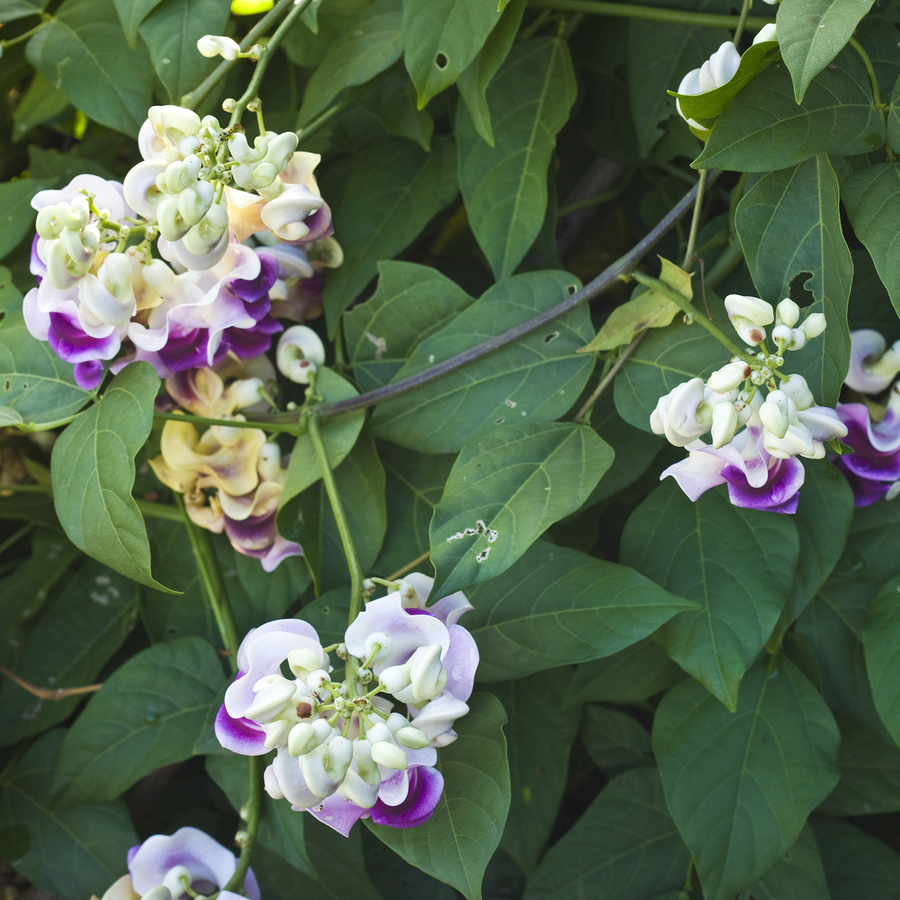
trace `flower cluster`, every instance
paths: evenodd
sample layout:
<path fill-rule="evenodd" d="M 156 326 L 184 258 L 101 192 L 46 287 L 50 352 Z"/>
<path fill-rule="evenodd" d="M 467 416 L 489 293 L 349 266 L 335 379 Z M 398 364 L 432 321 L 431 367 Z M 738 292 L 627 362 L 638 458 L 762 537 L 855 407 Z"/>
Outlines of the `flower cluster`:
<path fill-rule="evenodd" d="M 314 629 L 305 621 L 289 619 L 270 622 L 248 633 L 238 650 L 239 673 L 228 689 L 216 720 L 216 734 L 223 747 L 245 755 L 261 755 L 275 748 L 277 754 L 265 773 L 265 790 L 275 799 L 286 798 L 295 810 L 305 810 L 346 836 L 357 819 L 371 817 L 375 823 L 404 828 L 419 825 L 431 817 L 443 791 L 443 778 L 435 768 L 438 749 L 457 739 L 452 724 L 467 711 L 479 655 L 473 639 L 456 620 L 472 607 L 461 592 L 424 607 L 433 579 L 412 573 L 384 597 L 371 601 L 346 631 L 343 643 L 332 648 L 348 663 L 344 682 L 332 681 L 329 658 Z M 406 706 L 407 714 L 396 712 L 384 692 Z M 285 664 L 294 678 L 283 675 Z"/>
<path fill-rule="evenodd" d="M 31 268 L 40 283 L 24 298 L 24 316 L 31 335 L 48 343 L 61 358 L 74 364 L 76 382 L 89 391 L 101 384 L 105 362 L 120 356 L 112 367 L 115 372 L 133 360 L 149 360 L 163 378 L 193 367 L 217 364 L 229 353 L 244 359 L 265 352 L 281 326 L 271 314 L 273 300 L 296 308 L 300 319 L 320 289 L 315 276 L 343 261 L 340 249 L 332 237 L 331 213 L 320 195 L 313 174 L 319 155 L 297 152 L 294 132 L 260 134 L 251 145 L 241 130 L 222 129 L 215 118 L 175 106 L 155 106 L 139 132 L 139 146 L 143 159 L 120 183 L 89 175 L 76 176 L 64 189 L 37 192 L 31 203 L 38 213 Z M 310 288 L 298 291 L 296 283 L 310 279 Z M 154 240 L 162 260 L 152 256 Z M 253 236 L 255 248 L 245 244 Z"/>
<path fill-rule="evenodd" d="M 865 402 L 838 403 L 837 413 L 849 431 L 844 441 L 855 453 L 838 457 L 836 461 L 852 488 L 856 506 L 867 506 L 882 498 L 890 500 L 900 494 L 900 381 L 894 381 L 900 369 L 900 340 L 888 349 L 882 334 L 872 330 L 861 330 L 851 333 L 851 358 L 850 369 L 845 381 L 847 387 L 863 395 L 881 395 L 890 386 L 885 405 L 880 405 L 870 398 L 863 398 Z"/>
<path fill-rule="evenodd" d="M 665 469 L 661 477 L 673 476 L 692 501 L 716 485 L 727 483 L 731 502 L 737 506 L 787 513 L 795 513 L 805 472 L 797 456 L 815 459 L 825 457 L 825 443 L 847 435 L 847 428 L 834 409 L 818 406 L 803 376 L 783 372 L 785 352 L 801 349 L 825 330 L 825 316 L 812 312 L 800 323 L 800 308 L 788 298 L 780 302 L 776 309 L 759 298 L 730 294 L 724 301 L 730 321 L 741 338 L 751 346 L 746 356 L 736 356 L 705 381 L 698 377 L 681 384 L 659 400 L 650 422 L 653 432 L 665 435 L 672 445 L 688 448 L 690 457 Z M 766 346 L 766 327 L 774 324 L 771 337 L 775 347 L 771 353 Z M 711 445 L 699 440 L 710 432 Z"/>
<path fill-rule="evenodd" d="M 202 831 L 191 827 L 183 827 L 171 835 L 154 835 L 141 844 L 131 848 L 127 857 L 128 873 L 116 881 L 104 894 L 101 900 L 177 900 L 218 893 L 219 900 L 244 900 L 243 894 L 222 890 L 234 875 L 237 867 L 236 857 L 228 850 Z M 260 890 L 253 870 L 248 870 L 243 887 L 249 900 L 261 900 Z"/>

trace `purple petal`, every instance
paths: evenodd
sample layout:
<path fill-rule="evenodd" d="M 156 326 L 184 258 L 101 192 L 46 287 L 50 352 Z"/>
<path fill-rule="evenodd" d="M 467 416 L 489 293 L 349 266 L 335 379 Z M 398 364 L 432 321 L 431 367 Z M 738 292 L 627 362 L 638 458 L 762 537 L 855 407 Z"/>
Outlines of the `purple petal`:
<path fill-rule="evenodd" d="M 75 363 L 103 359 L 111 359 L 118 351 L 121 344 L 119 329 L 113 330 L 111 334 L 101 338 L 93 337 L 85 333 L 76 318 L 64 313 L 50 312 L 49 319 L 48 340 L 53 350 L 65 361 Z"/>
<path fill-rule="evenodd" d="M 253 279 L 236 279 L 229 282 L 229 287 L 232 292 L 243 300 L 251 304 L 267 296 L 278 277 L 279 267 L 278 261 L 275 256 L 264 251 L 258 251 L 257 255 L 260 262 L 260 273 Z"/>
<path fill-rule="evenodd" d="M 733 466 L 726 466 L 721 473 L 729 485 L 729 498 L 732 504 L 740 507 L 784 513 L 796 513 L 799 498 L 798 492 L 804 481 L 805 473 L 801 462 L 795 456 L 788 459 L 779 459 L 769 469 L 769 476 L 766 484 L 760 487 L 754 487 L 749 484 L 744 472 Z"/>
<path fill-rule="evenodd" d="M 216 717 L 215 722 L 215 734 L 222 747 L 226 749 L 242 755 L 253 756 L 263 755 L 268 751 L 265 745 L 265 733 L 261 727 L 251 720 L 244 718 L 235 718 L 229 715 L 223 703 Z"/>
<path fill-rule="evenodd" d="M 74 367 L 74 377 L 78 386 L 84 390 L 88 391 L 92 391 L 99 387 L 104 377 L 104 368 L 102 363 L 98 359 L 89 361 L 76 363 Z"/>
<path fill-rule="evenodd" d="M 319 821 L 348 838 L 350 830 L 358 820 L 369 816 L 369 811 L 359 807 L 337 794 L 332 794 L 317 806 L 308 808 L 307 811 Z"/>
<path fill-rule="evenodd" d="M 448 676 L 446 690 L 458 699 L 465 701 L 470 697 L 474 686 L 474 677 L 479 661 L 479 654 L 475 640 L 463 626 L 457 625 L 450 625 L 449 630 L 451 643 L 450 647 L 442 661 L 442 665 Z"/>
<path fill-rule="evenodd" d="M 309 228 L 309 232 L 302 238 L 295 241 L 284 241 L 286 245 L 298 246 L 320 240 L 331 235 L 334 231 L 331 212 L 327 204 L 324 205 L 302 221 Z"/>
<path fill-rule="evenodd" d="M 443 777 L 436 769 L 421 765 L 409 773 L 410 788 L 406 799 L 399 806 L 388 806 L 379 799 L 371 811 L 372 818 L 375 823 L 400 828 L 409 828 L 422 824 L 431 817 L 441 797 L 444 783 Z"/>

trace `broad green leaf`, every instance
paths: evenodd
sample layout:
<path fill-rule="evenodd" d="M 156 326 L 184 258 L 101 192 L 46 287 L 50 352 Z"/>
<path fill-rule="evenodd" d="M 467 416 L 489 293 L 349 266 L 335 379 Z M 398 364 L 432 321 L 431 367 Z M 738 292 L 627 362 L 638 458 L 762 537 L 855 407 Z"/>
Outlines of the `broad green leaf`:
<path fill-rule="evenodd" d="M 588 378 L 594 361 L 574 353 L 592 334 L 587 308 L 581 307 L 528 336 L 457 371 L 377 407 L 371 421 L 373 434 L 418 450 L 437 453 L 456 450 L 500 425 L 527 418 L 551 422 L 565 413 L 576 400 Z M 516 326 L 563 301 L 567 295 L 578 289 L 577 279 L 567 273 L 551 271 L 519 275 L 495 285 L 439 332 L 417 345 L 394 381 L 418 374 Z"/>
<path fill-rule="evenodd" d="M 44 123 L 63 112 L 70 105 L 68 100 L 41 72 L 36 72 L 32 81 L 15 110 L 15 122 L 13 130 L 13 140 L 17 141 L 33 128 Z"/>
<path fill-rule="evenodd" d="M 299 507 L 296 498 L 323 476 L 311 437 L 307 432 L 298 436 L 292 451 L 278 512 L 278 527 L 281 534 L 292 540 L 299 518 Z M 321 434 L 331 468 L 335 470 L 353 448 L 365 420 L 365 410 L 359 410 L 324 421 L 321 426 Z M 335 402 L 357 396 L 358 393 L 346 379 L 329 369 L 323 368 L 317 371 L 315 390 L 327 402 Z"/>
<path fill-rule="evenodd" d="M 898 75 L 891 97 L 887 123 L 887 137 L 889 145 L 892 150 L 896 151 L 900 150 L 900 75 Z"/>
<path fill-rule="evenodd" d="M 435 126 L 433 118 L 429 112 L 417 109 L 415 93 L 415 89 L 404 70 L 397 68 L 373 84 L 359 99 L 360 106 L 372 113 L 387 133 L 395 136 L 412 140 L 425 150 L 430 151 Z"/>
<path fill-rule="evenodd" d="M 10 270 L 4 266 L 0 266 L 0 329 L 7 329 L 13 325 L 20 324 L 24 321 L 22 312 L 23 296 L 14 284 Z M 0 338 L 5 332 L 0 330 Z"/>
<path fill-rule="evenodd" d="M 509 719 L 506 730 L 511 788 L 510 814 L 501 841 L 501 848 L 512 857 L 527 876 L 533 871 L 549 837 L 562 800 L 567 777 L 570 752 L 578 730 L 578 715 L 558 702 L 560 696 L 564 695 L 571 680 L 571 672 L 565 668 L 551 672 L 538 673 L 528 678 L 494 685 L 495 689 Z M 535 740 L 532 710 L 542 708 L 543 733 L 540 740 Z"/>
<path fill-rule="evenodd" d="M 46 342 L 38 341 L 30 335 L 24 323 L 0 327 L 0 402 L 20 415 L 29 430 L 54 423 L 63 423 L 76 414 L 92 395 L 78 387 L 74 380 L 72 365 L 61 360 Z"/>
<path fill-rule="evenodd" d="M 585 748 L 593 761 L 601 770 L 613 770 L 653 764 L 650 736 L 646 729 L 634 718 L 626 713 L 591 704 L 586 709 L 580 736 Z"/>
<path fill-rule="evenodd" d="M 462 892 L 468 900 L 481 900 L 481 884 L 485 869 L 501 838 L 510 805 L 510 784 L 506 742 L 502 729 L 508 718 L 497 698 L 486 692 L 477 692 L 468 700 L 469 712 L 455 723 L 458 739 L 441 750 L 436 767 L 445 780 L 443 794 L 431 818 L 425 823 L 414 828 L 394 828 L 366 823 L 376 836 L 409 863 Z"/>
<path fill-rule="evenodd" d="M 800 501 L 794 520 L 797 526 L 800 543 L 797 569 L 787 602 L 773 636 L 773 644 L 777 644 L 790 626 L 800 615 L 823 585 L 840 558 L 846 542 L 854 507 L 852 491 L 840 471 L 833 464 L 807 464 Z"/>
<path fill-rule="evenodd" d="M 24 650 L 15 667 L 16 674 L 41 688 L 52 689 L 74 687 L 93 683 L 106 662 L 119 647 L 133 626 L 136 615 L 138 586 L 127 579 L 92 561 L 87 561 L 65 586 L 57 600 L 45 611 L 40 620 L 27 634 Z M 66 719 L 84 698 L 76 696 L 54 701 L 37 699 L 10 680 L 4 679 L 0 689 L 0 715 L 4 724 L 0 745 L 4 746 L 41 732 Z M 51 560 L 42 560 L 45 571 L 55 563 Z"/>
<path fill-rule="evenodd" d="M 306 22 L 295 23 L 292 29 L 286 34 L 284 45 L 290 59 L 295 65 L 313 68 L 322 62 L 330 45 L 353 28 L 360 17 L 371 4 L 371 0 L 330 0 L 321 7 L 317 0 L 316 5 L 316 30 L 310 29 Z"/>
<path fill-rule="evenodd" d="M 164 0 L 144 20 L 139 29 L 140 36 L 146 42 L 155 71 L 167 92 L 171 103 L 178 105 L 182 96 L 190 91 L 215 64 L 197 51 L 197 40 L 207 34 L 222 34 L 229 19 L 229 7 L 218 0 Z"/>
<path fill-rule="evenodd" d="M 31 524 L 63 532 L 54 511 L 52 498 L 48 495 L 16 494 L 10 497 L 0 498 L 0 520 L 23 520 Z"/>
<path fill-rule="evenodd" d="M 741 678 L 764 647 L 780 615 L 793 579 L 799 551 L 799 538 L 792 517 L 731 506 L 725 490 L 709 490 L 692 503 L 673 480 L 667 479 L 632 513 L 623 531 L 621 561 L 672 592 L 703 604 L 699 609 L 681 613 L 663 626 L 655 636 L 671 658 L 692 675 L 729 709 L 735 710 Z"/>
<path fill-rule="evenodd" d="M 51 463 L 56 513 L 70 540 L 86 553 L 124 575 L 157 590 L 169 591 L 151 576 L 149 544 L 143 519 L 131 494 L 135 476 L 134 458 L 150 434 L 155 399 L 159 386 L 159 377 L 150 364 L 134 363 L 125 368 L 113 381 L 100 400 L 69 426 L 54 445 Z"/>
<path fill-rule="evenodd" d="M 135 47 L 140 25 L 152 11 L 158 7 L 164 0 L 114 0 L 116 9 L 129 46 Z"/>
<path fill-rule="evenodd" d="M 825 313 L 827 330 L 802 350 L 790 353 L 790 371 L 805 376 L 818 403 L 828 406 L 836 403 L 849 363 L 850 342 L 847 309 L 853 274 L 852 258 L 842 233 L 838 182 L 827 156 L 821 155 L 809 159 L 794 168 L 768 174 L 754 185 L 738 205 L 735 222 L 750 272 L 761 297 L 774 305 L 789 295 L 792 282 L 797 275 L 808 274 L 805 284 L 817 301 L 806 311 Z"/>
<path fill-rule="evenodd" d="M 900 672 L 900 618 L 897 601 L 900 594 L 900 577 L 889 580 L 877 593 L 869 606 L 863 638 L 865 661 L 874 701 L 882 720 L 896 743 L 900 744 L 900 696 L 897 679 Z"/>
<path fill-rule="evenodd" d="M 645 159 L 664 133 L 660 124 L 676 113 L 674 99 L 665 92 L 670 89 L 675 90 L 685 74 L 705 61 L 730 35 L 725 30 L 665 22 L 633 20 L 628 23 L 627 58 L 629 93 L 632 116 L 636 127 L 640 157 Z"/>
<path fill-rule="evenodd" d="M 33 0 L 0 0 L 0 20 L 4 23 L 8 23 L 20 18 L 37 15 L 49 4 L 44 0 L 38 0 L 38 3 Z"/>
<path fill-rule="evenodd" d="M 566 44 L 556 38 L 541 38 L 516 44 L 487 91 L 487 99 L 494 116 L 494 146 L 487 145 L 478 132 L 466 106 L 462 103 L 457 110 L 456 135 L 459 146 L 459 180 L 471 228 L 498 281 L 512 275 L 541 230 L 547 204 L 547 171 L 555 145 L 555 136 L 566 122 L 577 91 L 571 60 Z"/>
<path fill-rule="evenodd" d="M 264 793 L 259 825 L 258 840 L 265 847 L 277 854 L 299 872 L 312 877 L 316 877 L 304 843 L 304 825 L 313 819 L 292 810 L 289 803 L 272 799 Z M 206 756 L 205 770 L 226 795 L 237 813 L 247 804 L 249 797 L 249 779 L 260 775 L 256 768 L 251 769 L 248 758 L 234 754 Z"/>
<path fill-rule="evenodd" d="M 797 841 L 779 862 L 759 881 L 739 896 L 738 900 L 803 900 L 822 900 L 829 897 L 822 860 L 812 827 L 807 823 L 803 828 Z"/>
<path fill-rule="evenodd" d="M 13 426 L 20 426 L 25 423 L 20 413 L 8 406 L 4 406 L 0 408 L 0 427 Z"/>
<path fill-rule="evenodd" d="M 837 58 L 834 69 L 828 68 L 813 79 L 800 105 L 795 102 L 790 76 L 784 63 L 775 63 L 757 77 L 740 92 L 716 122 L 705 148 L 693 165 L 699 168 L 725 168 L 738 171 L 761 172 L 791 167 L 819 153 L 827 153 L 850 156 L 875 151 L 883 145 L 885 134 L 883 117 L 874 106 L 868 74 L 854 52 L 845 50 Z"/>
<path fill-rule="evenodd" d="M 141 44 L 129 51 L 113 0 L 65 0 L 50 23 L 40 30 L 27 44 L 27 59 L 40 71 L 78 108 L 94 121 L 136 137 L 150 105 L 152 79 L 148 53 Z"/>
<path fill-rule="evenodd" d="M 298 124 L 302 127 L 327 108 L 335 97 L 345 88 L 364 84 L 389 67 L 398 59 L 403 51 L 403 40 L 401 32 L 402 0 L 377 0 L 363 14 L 354 27 L 331 44 L 324 58 L 309 80 L 298 116 Z"/>
<path fill-rule="evenodd" d="M 779 49 L 792 78 L 796 103 L 801 102 L 810 83 L 837 55 L 850 40 L 858 23 L 872 7 L 873 0 L 797 0 L 783 8 L 779 5 L 776 18 Z"/>
<path fill-rule="evenodd" d="M 55 149 L 46 149 L 34 144 L 28 144 L 29 171 L 33 177 L 44 179 L 57 179 L 56 185 L 65 184 L 79 174 L 93 174 L 106 179 L 113 179 L 114 175 L 98 160 L 86 155 L 80 155 L 73 152 L 63 153 Z M 121 143 L 121 139 L 107 136 L 104 143 L 113 147 Z"/>
<path fill-rule="evenodd" d="M 467 107 L 473 124 L 478 133 L 487 144 L 493 147 L 494 143 L 490 109 L 486 95 L 487 89 L 506 58 L 512 46 L 526 6 L 526 0 L 515 0 L 503 13 L 500 19 L 491 32 L 477 56 L 461 74 L 457 82 L 457 87 Z"/>
<path fill-rule="evenodd" d="M 838 764 L 841 774 L 841 779 L 836 788 L 819 807 L 819 811 L 838 816 L 863 816 L 900 810 L 900 748 L 887 742 L 851 719 L 841 717 L 839 721 L 841 736 Z"/>
<path fill-rule="evenodd" d="M 841 194 L 855 234 L 868 250 L 895 309 L 900 315 L 900 264 L 897 259 L 897 231 L 894 225 L 900 216 L 900 178 L 896 166 L 883 163 L 871 167 L 848 177 L 841 185 Z"/>
<path fill-rule="evenodd" d="M 700 120 L 715 119 L 727 108 L 738 92 L 758 74 L 779 58 L 777 51 L 779 47 L 778 41 L 767 41 L 752 44 L 741 56 L 737 70 L 726 83 L 716 88 L 697 94 L 680 94 L 675 91 L 667 92 L 677 98 L 683 115 L 690 119 Z"/>
<path fill-rule="evenodd" d="M 363 390 L 372 390 L 389 382 L 400 369 L 415 346 L 453 321 L 456 315 L 473 303 L 474 299 L 454 282 L 435 269 L 414 263 L 388 260 L 378 263 L 379 278 L 377 290 L 369 300 L 353 308 L 345 317 L 345 331 L 349 354 L 353 361 L 354 375 Z"/>
<path fill-rule="evenodd" d="M 408 863 L 369 832 L 363 832 L 363 858 L 366 866 L 381 897 L 393 900 L 414 900 L 425 897 L 429 900 L 459 900 L 460 895 L 454 888 L 435 879 L 425 872 Z M 485 873 L 482 889 L 489 897 L 491 892 L 491 869 L 503 855 L 498 852 L 492 859 Z M 516 864 L 509 863 L 514 869 Z"/>
<path fill-rule="evenodd" d="M 654 640 L 647 638 L 607 657 L 581 664 L 576 668 L 570 693 L 565 702 L 567 708 L 588 702 L 636 703 L 644 700 L 676 684 L 687 676 L 664 652 Z"/>
<path fill-rule="evenodd" d="M 847 822 L 823 817 L 815 817 L 812 822 L 824 866 L 831 900 L 894 900 L 897 895 L 897 886 L 900 881 L 900 855 L 891 847 Z"/>
<path fill-rule="evenodd" d="M 452 85 L 475 58 L 494 27 L 500 19 L 499 12 L 492 3 L 481 0 L 404 0 L 402 24 L 405 66 L 417 89 L 419 108 L 423 108 L 434 96 Z"/>
<path fill-rule="evenodd" d="M 726 709 L 698 683 L 689 679 L 671 690 L 663 699 L 654 718 L 653 744 L 666 794 L 667 805 L 694 858 L 707 900 L 728 900 L 767 873 L 797 840 L 811 809 L 828 795 L 838 781 L 837 758 L 839 735 L 833 716 L 817 691 L 789 660 L 779 656 L 772 667 L 758 661 L 746 674 L 734 713 Z"/>
<path fill-rule="evenodd" d="M 671 300 L 653 290 L 645 290 L 641 287 L 629 301 L 615 308 L 603 325 L 595 338 L 578 352 L 593 352 L 613 349 L 631 343 L 638 334 L 652 328 L 663 328 L 670 324 L 679 310 L 678 306 Z"/>
<path fill-rule="evenodd" d="M 42 736 L 5 774 L 0 806 L 0 852 L 5 860 L 36 887 L 62 900 L 83 900 L 93 894 L 99 896 L 120 876 L 127 872 L 126 858 L 128 850 L 139 842 L 124 801 L 86 805 L 64 810 L 55 808 L 50 795 L 50 785 L 66 731 L 59 729 Z"/>
<path fill-rule="evenodd" d="M 693 606 L 692 602 L 673 595 L 624 566 L 593 558 L 581 552 L 537 541 L 516 564 L 500 576 L 467 592 L 476 609 L 466 615 L 465 625 L 479 645 L 480 661 L 476 676 L 479 681 L 500 681 L 522 677 L 541 670 L 606 657 L 644 638 L 677 613 Z"/>
<path fill-rule="evenodd" d="M 334 207 L 335 228 L 340 233 L 345 255 L 342 267 L 328 272 L 323 293 L 323 301 L 330 333 L 334 333 L 339 317 L 375 275 L 378 261 L 391 258 L 406 248 L 420 233 L 430 220 L 453 200 L 457 192 L 455 144 L 446 140 L 437 140 L 429 154 L 407 141 L 396 139 L 373 145 L 358 156 L 344 184 L 341 195 Z"/>
<path fill-rule="evenodd" d="M 142 777 L 159 768 L 192 757 L 195 743 L 206 722 L 207 712 L 225 681 L 223 669 L 212 647 L 200 638 L 188 637 L 153 646 L 133 656 L 109 676 L 67 733 L 53 783 L 54 792 L 66 806 L 114 799 Z"/>
<path fill-rule="evenodd" d="M 465 446 L 453 466 L 430 527 L 431 560 L 436 570 L 434 596 L 443 596 L 493 578 L 507 570 L 549 526 L 578 509 L 613 461 L 613 450 L 590 428 L 573 424 L 534 421 L 500 427 Z"/>
<path fill-rule="evenodd" d="M 549 851 L 530 880 L 524 900 L 579 900 L 588 896 L 593 900 L 648 900 L 683 884 L 690 857 L 667 809 L 659 774 L 655 768 L 642 767 L 617 777 L 605 787 L 580 819 Z"/>
<path fill-rule="evenodd" d="M 0 184 L 0 221 L 3 227 L 0 231 L 0 260 L 17 247 L 27 233 L 33 232 L 36 212 L 31 206 L 31 199 L 37 192 L 54 186 L 54 180 L 25 178 L 15 181 L 11 181 Z"/>

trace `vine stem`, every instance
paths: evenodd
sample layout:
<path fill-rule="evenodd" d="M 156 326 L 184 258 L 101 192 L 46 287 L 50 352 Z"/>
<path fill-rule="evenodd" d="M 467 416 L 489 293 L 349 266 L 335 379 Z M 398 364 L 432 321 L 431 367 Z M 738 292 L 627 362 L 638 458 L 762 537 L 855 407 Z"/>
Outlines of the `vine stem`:
<path fill-rule="evenodd" d="M 868 54 L 856 38 L 851 36 L 848 42 L 860 56 L 869 76 L 873 93 L 873 100 L 876 108 L 882 108 L 882 104 L 878 82 L 871 59 Z"/>
<path fill-rule="evenodd" d="M 262 792 L 262 781 L 260 767 L 262 758 L 257 756 L 249 756 L 249 792 L 246 807 L 246 819 L 247 823 L 246 834 L 243 840 L 239 859 L 234 874 L 222 890 L 243 893 L 244 889 L 244 882 L 250 865 L 253 848 L 255 844 L 259 828 L 261 816 Z"/>
<path fill-rule="evenodd" d="M 195 425 L 220 426 L 281 432 L 297 435 L 297 425 L 281 425 L 277 423 L 252 421 L 245 421 L 230 419 L 217 419 L 177 413 L 154 412 L 154 421 L 172 421 L 185 422 Z"/>
<path fill-rule="evenodd" d="M 709 169 L 701 169 L 699 176 L 695 200 L 689 235 L 688 242 L 682 268 L 689 271 L 688 268 L 694 255 L 701 216 L 700 216 Z"/>
<path fill-rule="evenodd" d="M 182 513 L 182 520 L 187 530 L 200 577 L 211 606 L 221 636 L 227 650 L 231 651 L 228 660 L 233 673 L 237 673 L 237 652 L 239 644 L 237 629 L 222 576 L 216 559 L 209 532 L 196 525 L 187 514 L 181 495 L 175 494 L 176 501 Z"/>
<path fill-rule="evenodd" d="M 103 685 L 99 683 L 85 686 L 70 688 L 44 689 L 36 686 L 17 675 L 0 664 L 0 673 L 34 696 L 44 699 L 54 701 L 62 700 L 72 696 L 81 695 L 98 691 Z"/>
<path fill-rule="evenodd" d="M 743 0 L 739 21 L 735 30 L 733 39 L 733 43 L 737 46 L 744 31 L 750 7 L 750 0 Z"/>
<path fill-rule="evenodd" d="M 704 27 L 733 29 L 740 25 L 740 16 L 691 12 L 632 4 L 623 4 L 598 0 L 530 0 L 529 5 L 536 8 L 561 10 L 615 17 L 687 24 Z M 744 29 L 752 31 L 759 31 L 766 25 L 776 22 L 774 18 L 758 17 L 747 17 L 744 21 Z"/>
<path fill-rule="evenodd" d="M 252 101 L 258 101 L 258 92 L 265 72 L 274 53 L 293 24 L 311 4 L 313 0 L 291 0 L 295 4 L 282 21 L 269 41 L 262 55 L 257 63 L 256 68 L 246 90 L 235 106 L 230 119 L 229 126 L 233 127 L 239 123 L 244 112 Z"/>
<path fill-rule="evenodd" d="M 727 336 L 711 321 L 706 317 L 688 300 L 681 294 L 663 281 L 636 270 L 630 277 L 662 294 L 672 301 L 686 314 L 703 327 L 728 349 L 731 354 L 752 365 L 758 365 L 758 360 L 748 354 Z"/>
<path fill-rule="evenodd" d="M 574 417 L 574 422 L 579 422 L 596 403 L 604 391 L 613 380 L 647 333 L 647 328 L 638 334 L 619 356 L 612 368 L 603 377 L 595 390 Z"/>

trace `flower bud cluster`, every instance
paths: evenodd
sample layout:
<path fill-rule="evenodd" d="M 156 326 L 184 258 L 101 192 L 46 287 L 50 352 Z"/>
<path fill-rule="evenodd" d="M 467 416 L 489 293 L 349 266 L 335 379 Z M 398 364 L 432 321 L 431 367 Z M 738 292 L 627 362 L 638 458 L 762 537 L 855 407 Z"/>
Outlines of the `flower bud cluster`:
<path fill-rule="evenodd" d="M 470 634 L 455 621 L 471 607 L 462 594 L 453 595 L 426 609 L 422 603 L 432 584 L 430 579 L 416 573 L 383 598 L 372 600 L 347 630 L 337 655 L 347 661 L 346 677 L 339 682 L 332 679 L 330 661 L 313 628 L 300 620 L 278 620 L 248 633 L 239 650 L 239 675 L 229 688 L 216 721 L 216 734 L 224 747 L 251 756 L 277 749 L 275 760 L 265 773 L 265 789 L 275 799 L 286 798 L 296 810 L 306 810 L 345 835 L 361 816 L 397 827 L 410 827 L 429 819 L 441 794 L 443 781 L 436 769 L 437 749 L 457 739 L 452 723 L 467 712 L 479 655 Z M 406 714 L 393 710 L 395 701 L 406 705 Z M 284 675 L 286 665 L 293 678 Z"/>
<path fill-rule="evenodd" d="M 802 466 L 798 463 L 782 467 L 777 461 L 803 457 L 817 459 L 826 455 L 824 444 L 848 434 L 835 409 L 818 406 L 804 377 L 783 371 L 785 353 L 802 348 L 825 330 L 825 317 L 818 313 L 808 314 L 801 324 L 799 306 L 788 298 L 775 307 L 756 297 L 730 294 L 725 300 L 726 311 L 735 330 L 750 348 L 745 355 L 735 357 L 711 375 L 705 383 L 699 376 L 679 385 L 659 400 L 650 420 L 652 431 L 665 435 L 672 445 L 688 448 L 691 458 L 668 469 L 663 475 L 673 474 L 692 499 L 710 487 L 736 476 L 740 484 L 729 487 L 733 503 L 793 513 L 797 505 L 777 490 L 761 501 L 759 491 L 773 478 L 791 477 L 794 495 L 802 482 Z M 769 325 L 775 348 L 770 352 L 765 344 Z M 708 433 L 712 436 L 709 445 L 699 439 Z M 753 488 L 747 497 L 739 491 L 743 488 Z"/>

